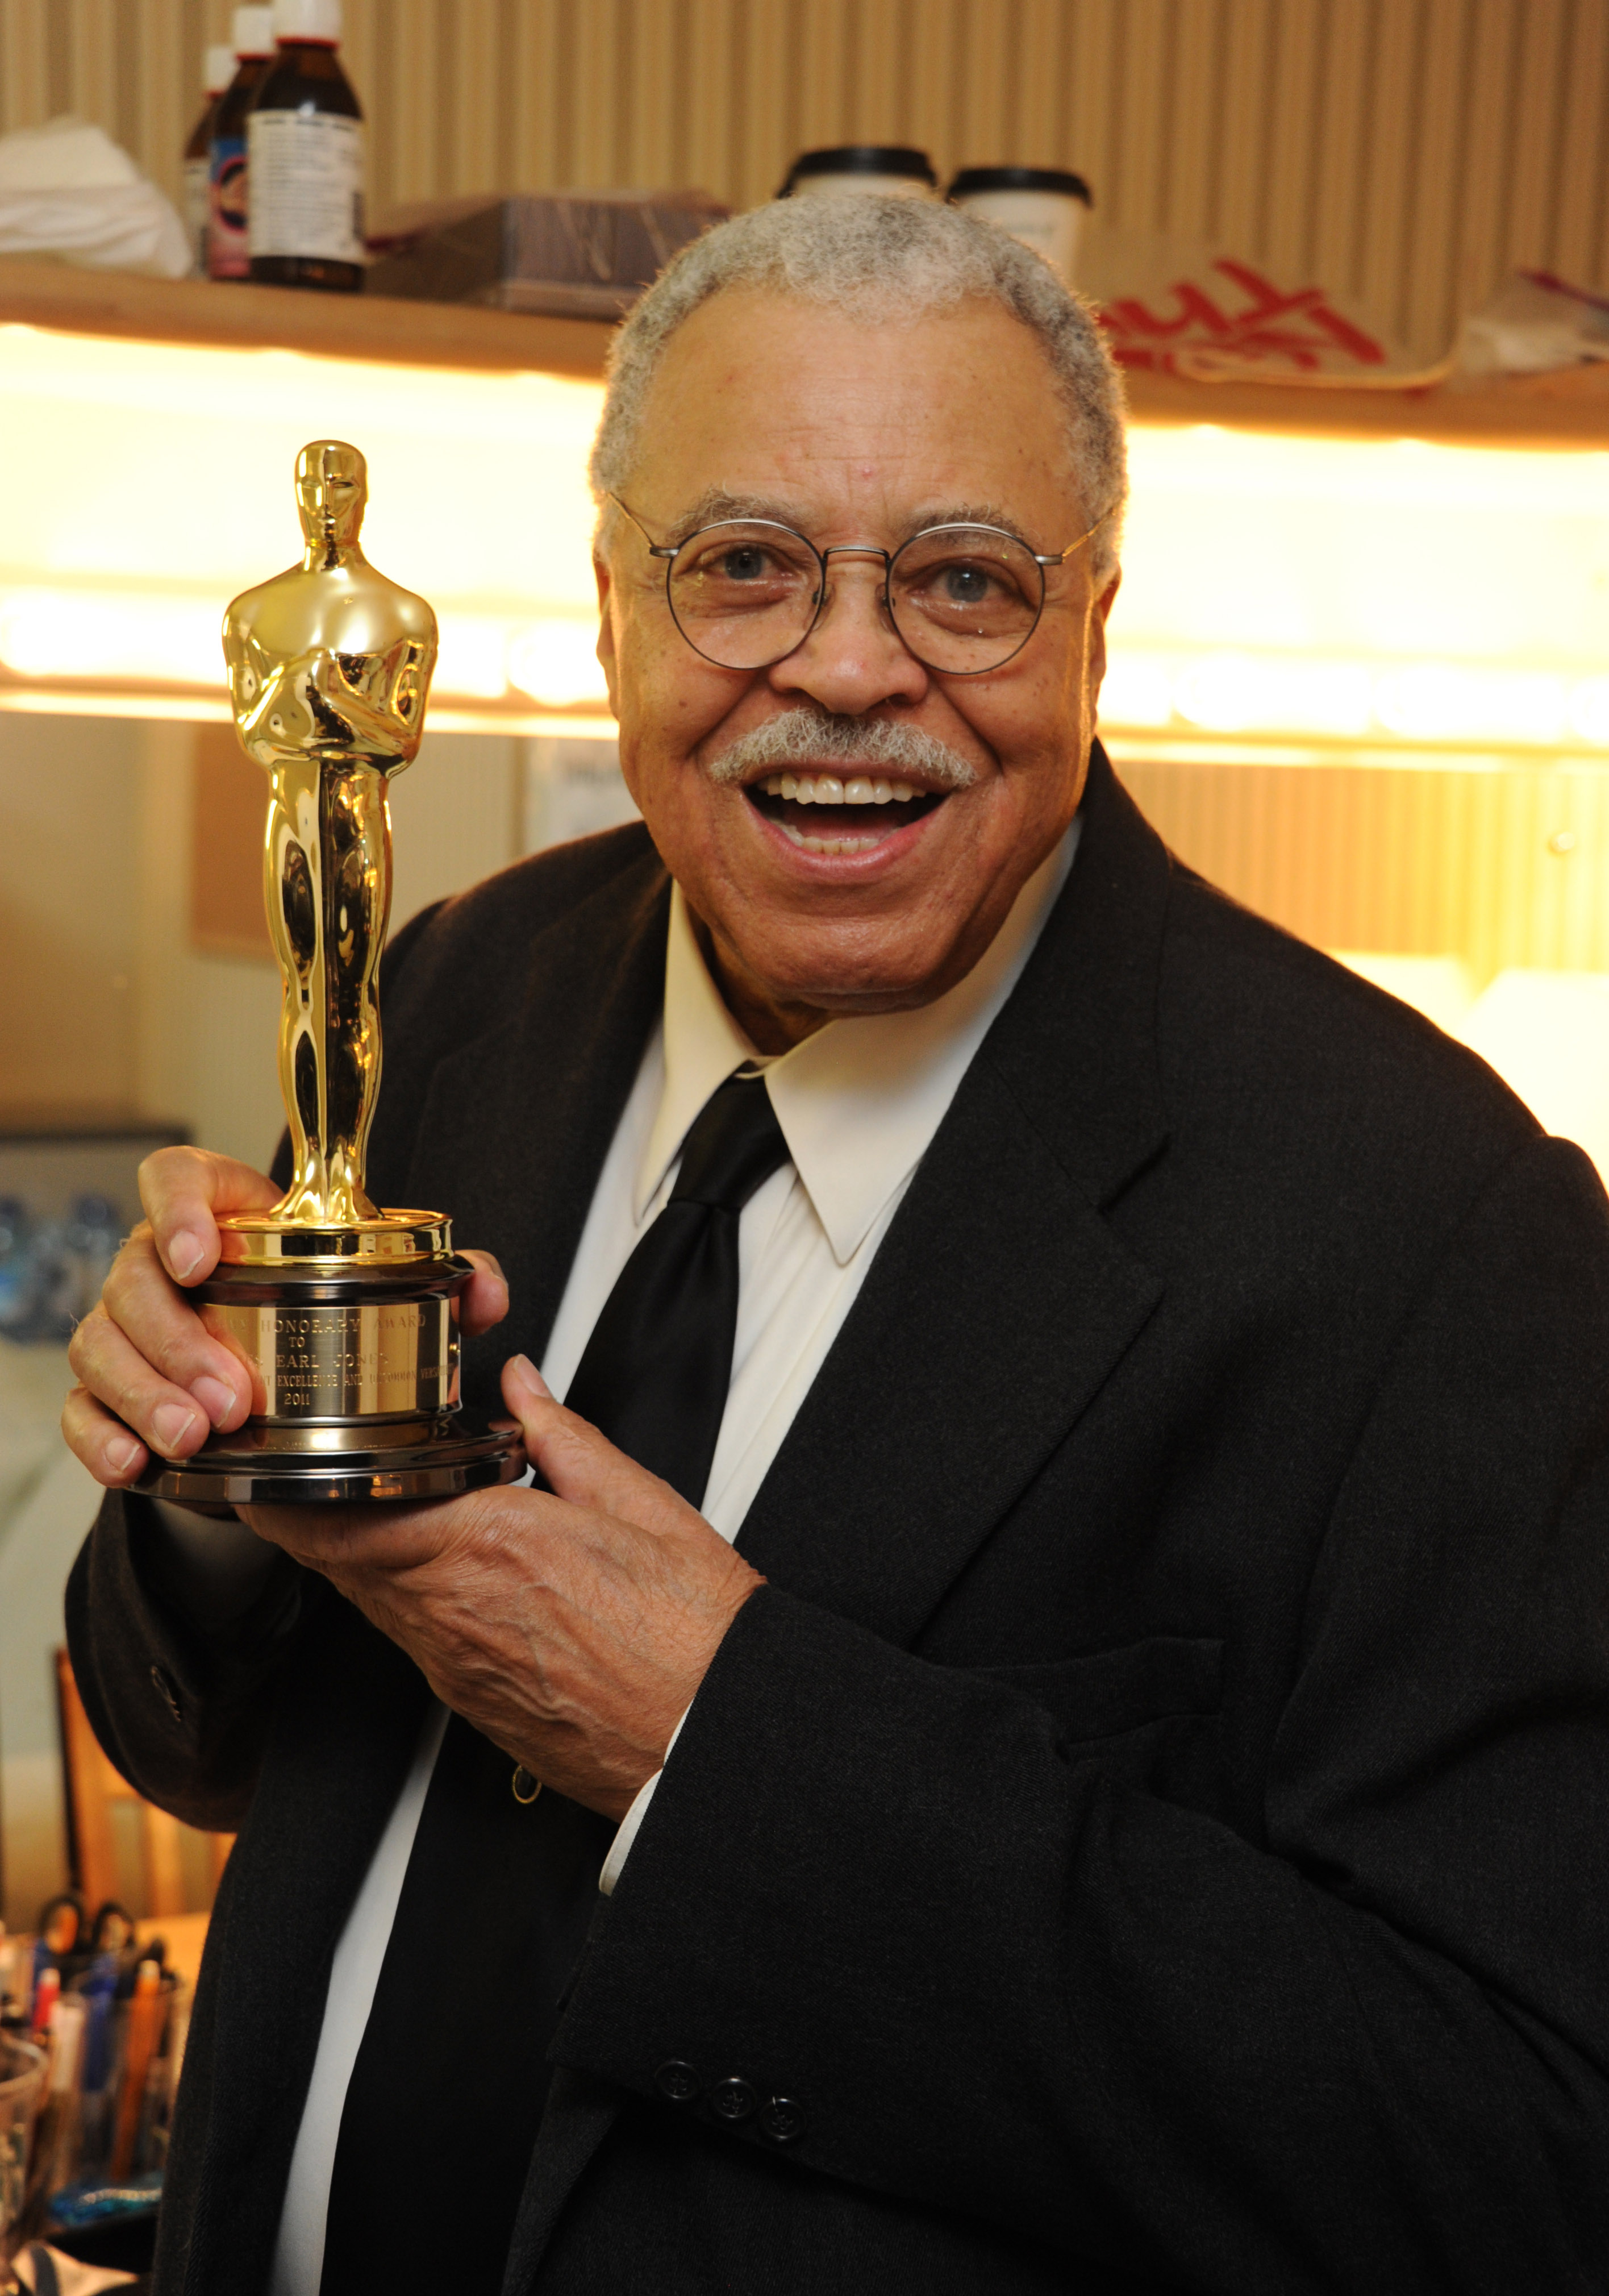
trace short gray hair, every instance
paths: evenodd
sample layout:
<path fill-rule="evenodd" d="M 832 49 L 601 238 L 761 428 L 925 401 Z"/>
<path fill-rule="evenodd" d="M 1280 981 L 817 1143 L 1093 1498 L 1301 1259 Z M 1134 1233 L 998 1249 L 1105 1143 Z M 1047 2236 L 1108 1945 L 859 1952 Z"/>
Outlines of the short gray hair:
<path fill-rule="evenodd" d="M 644 408 L 663 353 L 674 333 L 704 302 L 726 289 L 769 289 L 829 307 L 857 318 L 910 320 L 976 296 L 998 300 L 1039 338 L 1066 413 L 1071 455 L 1090 521 L 1104 521 L 1090 549 L 1092 573 L 1100 584 L 1115 566 L 1126 484 L 1123 384 L 1090 308 L 1041 258 L 1001 230 L 954 208 L 916 197 L 805 195 L 772 202 L 716 226 L 680 251 L 632 309 L 610 347 L 605 406 L 589 464 L 593 494 L 607 519 L 608 496 L 625 492 L 639 456 Z"/>

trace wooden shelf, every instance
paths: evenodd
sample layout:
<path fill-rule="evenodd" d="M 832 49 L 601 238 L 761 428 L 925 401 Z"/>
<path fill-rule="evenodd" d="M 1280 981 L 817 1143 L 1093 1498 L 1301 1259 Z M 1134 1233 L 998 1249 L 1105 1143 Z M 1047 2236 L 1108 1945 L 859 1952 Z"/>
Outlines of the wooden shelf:
<path fill-rule="evenodd" d="M 1436 443 L 1553 450 L 1609 448 L 1609 363 L 1537 376 L 1508 377 L 1411 391 L 1284 385 L 1274 383 L 1199 383 L 1168 375 L 1131 371 L 1126 377 L 1131 414 L 1139 422 L 1166 424 L 1219 423 L 1229 428 L 1328 437 L 1379 439 L 1410 438 Z"/>
<path fill-rule="evenodd" d="M 518 315 L 474 307 L 191 280 L 174 282 L 42 261 L 0 258 L 0 321 L 83 334 L 226 348 L 284 348 L 316 356 L 472 370 L 534 371 L 600 380 L 611 327 L 603 321 Z"/>
<path fill-rule="evenodd" d="M 15 258 L 0 260 L 0 320 L 97 336 L 240 348 L 286 348 L 315 356 L 484 371 L 532 371 L 600 380 L 612 327 L 601 320 L 518 315 L 476 307 L 190 281 L 174 282 Z M 1335 437 L 1413 438 L 1439 442 L 1562 450 L 1609 447 L 1609 364 L 1544 375 L 1405 391 L 1235 383 L 1206 384 L 1136 371 L 1127 376 L 1131 413 L 1144 423 L 1220 423 L 1229 427 Z"/>

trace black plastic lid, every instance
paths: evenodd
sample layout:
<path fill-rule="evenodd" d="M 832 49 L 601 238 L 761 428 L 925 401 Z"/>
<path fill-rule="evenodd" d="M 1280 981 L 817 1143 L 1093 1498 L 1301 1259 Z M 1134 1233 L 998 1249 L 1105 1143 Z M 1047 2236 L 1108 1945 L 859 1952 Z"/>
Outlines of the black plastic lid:
<path fill-rule="evenodd" d="M 799 179 L 823 175 L 869 175 L 911 178 L 936 187 L 938 178 L 927 153 L 917 148 L 858 144 L 813 150 L 796 157 L 777 196 L 788 197 Z"/>
<path fill-rule="evenodd" d="M 960 171 L 951 182 L 946 196 L 952 201 L 976 193 L 998 191 L 1018 191 L 1048 193 L 1074 198 L 1093 208 L 1093 195 L 1087 183 L 1077 174 L 1058 169 L 1021 166 L 973 167 Z"/>

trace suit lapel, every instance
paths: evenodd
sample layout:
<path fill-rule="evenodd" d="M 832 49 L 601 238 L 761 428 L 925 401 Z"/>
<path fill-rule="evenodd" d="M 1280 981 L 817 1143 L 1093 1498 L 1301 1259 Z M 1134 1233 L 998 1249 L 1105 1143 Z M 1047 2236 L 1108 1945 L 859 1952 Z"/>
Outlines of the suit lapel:
<path fill-rule="evenodd" d="M 955 1578 L 1082 1412 L 1156 1307 L 1161 1285 L 1115 1236 L 1101 1210 L 1166 1139 L 1154 1045 L 1156 976 L 1169 871 L 1165 853 L 1116 785 L 1099 750 L 1092 763 L 1080 853 L 1068 885 L 1019 984 L 971 1066 L 870 1269 L 860 1295 L 753 1505 L 739 1541 L 745 1556 L 775 1582 L 904 1645 L 912 1642 Z"/>
<path fill-rule="evenodd" d="M 743 1554 L 771 1580 L 903 1646 L 912 1642 L 950 1585 L 1088 1404 L 1154 1308 L 1161 1288 L 1112 1238 L 992 1071 L 971 1077 L 902 1207 L 851 1314 L 755 1500 L 739 1542 Z"/>
<path fill-rule="evenodd" d="M 514 1351 L 541 1358 L 582 1233 L 597 1177 L 662 1005 L 669 879 L 652 853 L 537 937 L 530 947 L 527 992 L 510 1018 L 437 1065 L 431 1080 L 408 1175 L 409 1201 L 451 1207 L 457 1242 L 494 1251 L 509 1279 L 511 1304 L 508 1322 L 464 1350 L 464 1399 L 482 1409 L 498 1409 L 498 1367 Z"/>

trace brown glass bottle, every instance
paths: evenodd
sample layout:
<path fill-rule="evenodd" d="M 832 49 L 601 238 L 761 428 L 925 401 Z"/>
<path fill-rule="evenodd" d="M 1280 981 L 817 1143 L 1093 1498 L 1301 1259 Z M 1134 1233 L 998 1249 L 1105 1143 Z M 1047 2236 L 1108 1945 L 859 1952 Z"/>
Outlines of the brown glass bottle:
<path fill-rule="evenodd" d="M 208 238 L 208 275 L 216 280 L 245 280 L 249 275 L 246 122 L 256 93 L 274 58 L 265 49 L 263 53 L 239 53 L 236 74 L 218 102 L 211 129 L 210 226 Z M 267 18 L 271 12 L 265 8 L 251 12 Z"/>
<path fill-rule="evenodd" d="M 331 42 L 285 37 L 256 91 L 248 127 L 261 204 L 254 204 L 249 277 L 253 282 L 341 292 L 360 291 L 363 282 L 361 171 L 363 112 Z M 298 168 L 296 138 L 337 122 L 352 123 L 348 130 L 323 135 L 323 184 L 310 197 L 290 180 Z M 274 140 L 271 150 L 263 137 L 269 126 Z M 256 251 L 266 236 L 273 251 Z"/>

